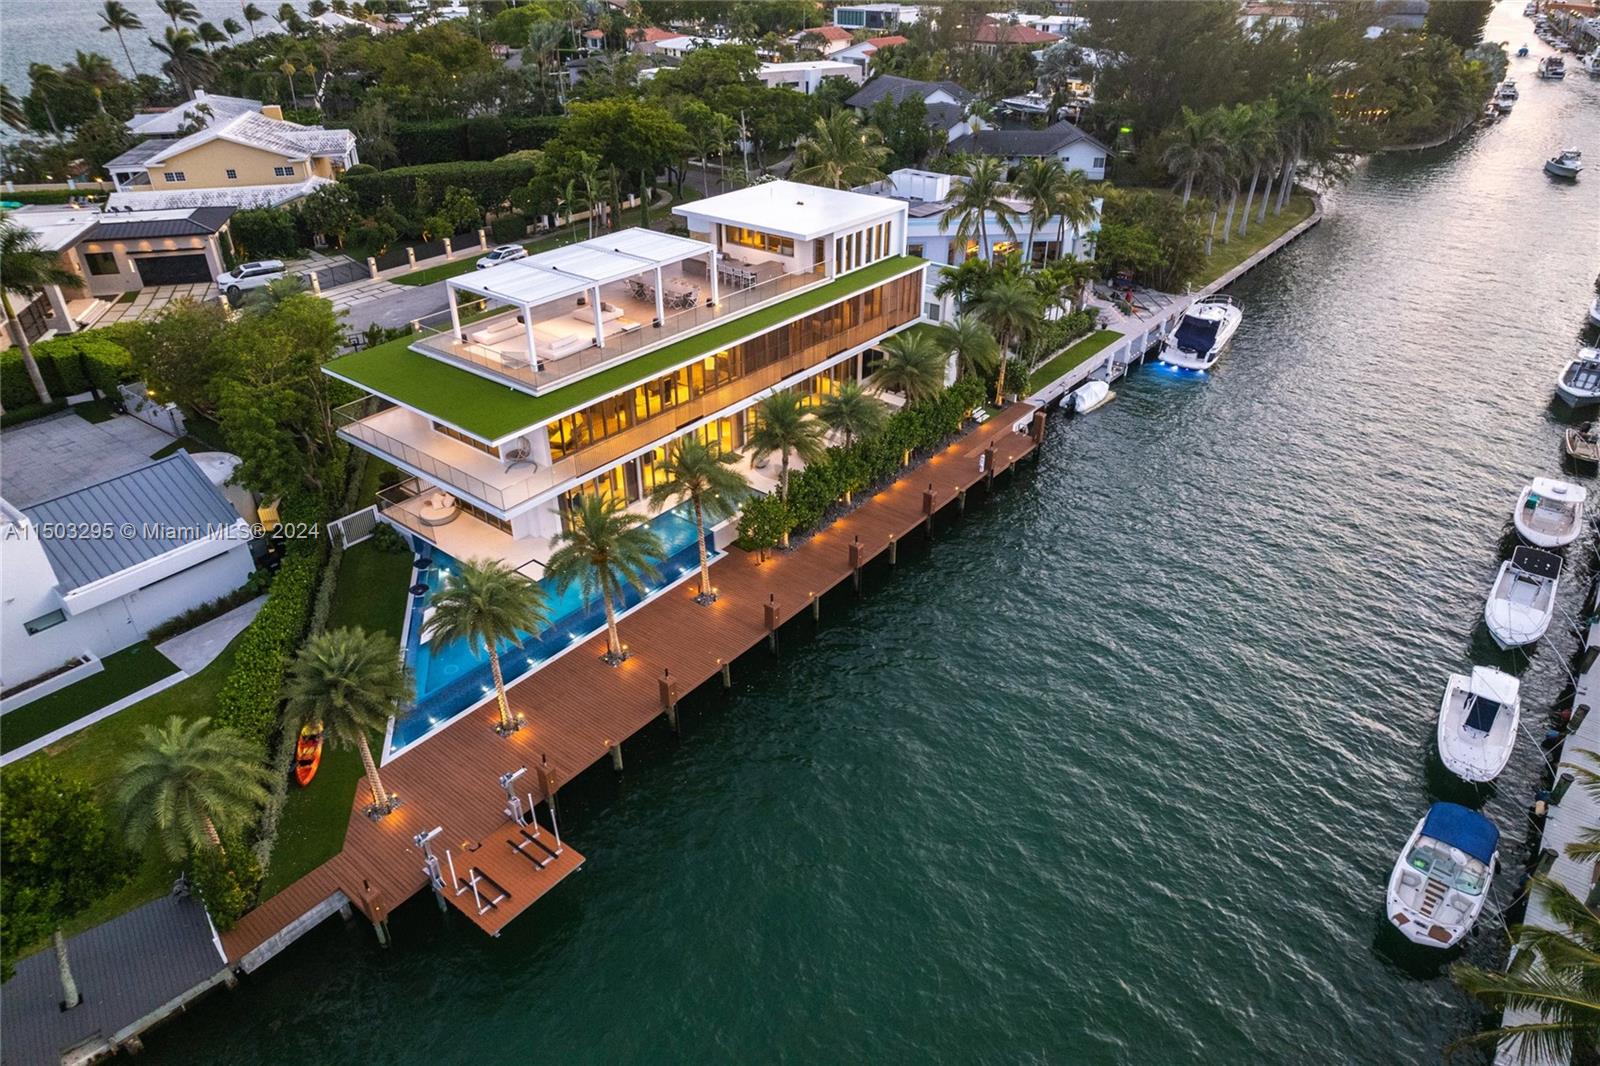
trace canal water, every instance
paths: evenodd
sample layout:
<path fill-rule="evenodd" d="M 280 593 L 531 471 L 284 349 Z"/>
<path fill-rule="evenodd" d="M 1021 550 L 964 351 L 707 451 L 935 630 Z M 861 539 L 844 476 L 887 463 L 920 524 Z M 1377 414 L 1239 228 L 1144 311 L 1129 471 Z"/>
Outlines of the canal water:
<path fill-rule="evenodd" d="M 1444 675 L 1486 662 L 1521 672 L 1528 728 L 1540 729 L 1577 641 L 1565 625 L 1527 657 L 1496 652 L 1480 617 L 1520 484 L 1561 467 L 1552 380 L 1576 347 L 1600 258 L 1600 171 L 1563 186 L 1540 173 L 1542 160 L 1570 141 L 1600 159 L 1600 81 L 1537 82 L 1532 59 L 1514 62 L 1523 97 L 1511 117 L 1439 151 L 1369 161 L 1333 196 L 1326 222 L 1233 289 L 1247 313 L 1234 348 L 1207 381 L 1138 370 L 1100 413 L 1053 425 L 1042 460 L 854 597 L 831 599 L 821 627 L 786 630 L 780 658 L 740 664 L 734 693 L 698 699 L 681 741 L 653 733 L 632 750 L 624 778 L 594 772 L 563 794 L 563 827 L 588 865 L 493 941 L 422 896 L 393 915 L 394 947 L 382 951 L 364 923 L 327 923 L 240 986 L 148 1038 L 148 1061 L 205 1063 L 354 1062 L 722 1062 L 1425 1063 L 1481 1019 L 1444 973 L 1447 955 L 1407 946 L 1383 925 L 1380 897 L 1395 854 L 1429 802 L 1447 798 L 1479 805 L 1507 831 L 1503 852 L 1517 859 L 1540 757 L 1526 735 L 1500 783 L 1478 792 L 1452 784 L 1430 753 Z M 1504 957 L 1492 926 L 1472 938 L 1463 956 L 1490 965 Z M 1490 37 L 1519 43 L 1531 28 L 1503 3 Z M 1573 620 L 1582 582 L 1570 580 L 1560 618 Z M 1515 872 L 1496 879 L 1495 902 L 1513 897 Z"/>

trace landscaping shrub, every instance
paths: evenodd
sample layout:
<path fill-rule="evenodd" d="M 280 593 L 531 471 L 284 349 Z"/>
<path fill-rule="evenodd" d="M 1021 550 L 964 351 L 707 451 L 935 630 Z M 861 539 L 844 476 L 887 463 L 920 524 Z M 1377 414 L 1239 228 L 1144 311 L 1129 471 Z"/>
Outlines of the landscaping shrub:
<path fill-rule="evenodd" d="M 370 538 L 371 543 L 375 550 L 391 554 L 409 553 L 410 547 L 404 538 L 391 526 L 386 523 L 379 523 Z"/>
<path fill-rule="evenodd" d="M 58 189 L 24 190 L 17 189 L 4 193 L 3 199 L 25 204 L 59 205 L 68 203 L 80 197 L 95 201 L 103 200 L 107 194 L 105 191 L 89 189 Z"/>
<path fill-rule="evenodd" d="M 48 404 L 34 403 L 12 408 L 8 403 L 6 409 L 0 416 L 0 428 L 5 428 L 26 423 L 65 410 L 67 405 L 65 400 L 57 399 Z"/>
<path fill-rule="evenodd" d="M 514 151 L 540 147 L 558 133 L 563 119 L 558 116 L 512 117 L 492 116 L 396 122 L 391 137 L 399 158 L 416 165 L 462 161 L 492 160 Z M 354 167 L 345 176 L 353 175 Z"/>
<path fill-rule="evenodd" d="M 230 228 L 233 242 L 243 257 L 251 260 L 292 257 L 299 251 L 302 245 L 294 212 L 279 208 L 255 208 L 238 211 L 231 217 Z"/>
<path fill-rule="evenodd" d="M 271 583 L 271 574 L 264 570 L 256 570 L 244 585 L 224 595 L 191 608 L 151 628 L 146 635 L 151 644 L 158 644 L 172 637 L 218 617 L 244 604 L 267 590 Z"/>
<path fill-rule="evenodd" d="M 244 913 L 251 908 L 263 876 L 260 865 L 251 850 L 240 841 L 225 837 L 226 857 L 211 847 L 194 854 L 192 865 L 192 881 L 218 931 L 225 931 L 233 927 Z"/>
<path fill-rule="evenodd" d="M 117 385 L 133 378 L 131 356 L 123 345 L 109 338 L 104 331 L 92 330 L 38 342 L 33 347 L 34 357 L 54 400 L 95 389 L 114 398 L 117 394 Z M 0 353 L 0 400 L 8 411 L 36 404 L 36 395 L 18 349 L 12 348 Z"/>
<path fill-rule="evenodd" d="M 513 191 L 525 186 L 533 179 L 536 167 L 530 162 L 522 160 L 495 161 L 449 162 L 393 168 L 374 174 L 344 176 L 344 181 L 358 193 L 364 212 L 376 213 L 387 203 L 392 209 L 398 206 L 415 210 L 423 217 L 436 211 L 442 201 L 444 190 L 454 187 L 465 190 L 479 206 L 495 207 L 506 201 Z M 418 197 L 419 182 L 424 194 Z"/>
<path fill-rule="evenodd" d="M 496 245 L 520 240 L 526 236 L 528 231 L 528 219 L 518 211 L 495 218 L 491 226 L 491 234 Z"/>

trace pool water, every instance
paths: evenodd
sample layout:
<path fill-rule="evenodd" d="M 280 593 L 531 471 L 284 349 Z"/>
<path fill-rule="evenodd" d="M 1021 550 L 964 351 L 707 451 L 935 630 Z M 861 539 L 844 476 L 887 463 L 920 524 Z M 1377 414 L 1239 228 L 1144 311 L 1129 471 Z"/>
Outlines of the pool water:
<path fill-rule="evenodd" d="M 418 553 L 433 560 L 420 579 L 428 591 L 410 598 L 405 659 L 415 675 L 416 700 L 413 706 L 396 716 L 387 745 L 391 755 L 444 725 L 494 691 L 488 656 L 460 641 L 441 646 L 421 640 L 423 613 L 431 598 L 460 563 L 440 549 L 418 542 L 415 546 Z M 538 583 L 545 591 L 551 624 L 536 635 L 522 634 L 520 646 L 505 641 L 499 648 L 503 674 L 509 681 L 604 627 L 604 605 L 598 596 L 585 602 L 576 583 L 560 592 L 555 581 L 547 578 Z M 629 586 L 616 610 L 624 611 L 697 568 L 696 525 L 687 504 L 662 512 L 647 524 L 664 544 L 665 554 L 654 562 L 659 574 L 644 583 L 644 592 Z"/>

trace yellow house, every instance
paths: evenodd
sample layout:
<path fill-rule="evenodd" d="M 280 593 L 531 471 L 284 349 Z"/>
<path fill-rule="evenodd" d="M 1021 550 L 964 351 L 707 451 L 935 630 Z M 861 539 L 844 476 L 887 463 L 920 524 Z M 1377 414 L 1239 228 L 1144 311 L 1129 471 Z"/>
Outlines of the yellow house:
<path fill-rule="evenodd" d="M 115 189 L 108 201 L 112 207 L 274 206 L 302 197 L 358 162 L 354 136 L 349 130 L 332 130 L 290 123 L 276 116 L 276 105 L 257 112 L 240 113 L 183 138 L 147 140 L 107 164 Z"/>

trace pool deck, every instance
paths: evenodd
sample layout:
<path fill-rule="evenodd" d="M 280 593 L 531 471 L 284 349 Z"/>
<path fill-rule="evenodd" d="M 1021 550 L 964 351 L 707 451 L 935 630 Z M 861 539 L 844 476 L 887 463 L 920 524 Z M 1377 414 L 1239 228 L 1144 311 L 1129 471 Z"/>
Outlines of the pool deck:
<path fill-rule="evenodd" d="M 525 765 L 530 770 L 517 785 L 537 802 L 548 800 L 561 785 L 609 755 L 620 768 L 622 743 L 663 714 L 674 719 L 679 700 L 767 639 L 772 629 L 806 612 L 812 601 L 840 584 L 979 483 L 1002 473 L 1035 450 L 1044 425 L 1032 404 L 1016 403 L 904 474 L 896 482 L 793 549 L 761 556 L 734 549 L 711 569 L 720 599 L 707 608 L 693 602 L 694 582 L 681 584 L 635 610 L 619 624 L 631 657 L 615 669 L 603 664 L 604 635 L 552 662 L 508 691 L 512 709 L 526 718 L 522 729 L 505 740 L 493 732 L 494 701 L 461 717 L 381 769 L 385 785 L 404 800 L 398 810 L 376 822 L 366 817 L 367 788 L 358 785 L 343 851 L 247 914 L 221 938 L 230 963 L 249 972 L 345 899 L 375 922 L 429 884 L 415 834 L 440 827 L 432 846 L 447 885 L 443 898 L 492 935 L 584 863 L 583 856 L 568 844 L 557 858 L 533 845 L 518 854 L 519 827 L 506 815 L 498 775 Z M 451 894 L 447 850 L 459 884 L 474 868 L 506 897 L 482 913 L 470 890 Z M 548 815 L 544 815 L 543 844 L 554 845 Z M 540 868 L 528 854 L 553 860 Z"/>

